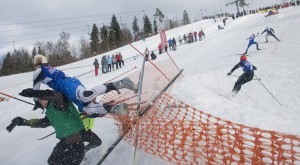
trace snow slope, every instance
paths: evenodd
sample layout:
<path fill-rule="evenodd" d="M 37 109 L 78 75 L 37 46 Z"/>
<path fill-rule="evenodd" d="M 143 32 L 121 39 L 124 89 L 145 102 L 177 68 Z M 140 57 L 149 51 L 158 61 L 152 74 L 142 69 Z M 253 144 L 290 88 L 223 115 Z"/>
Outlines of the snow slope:
<path fill-rule="evenodd" d="M 181 36 L 191 31 L 199 31 L 202 27 L 206 34 L 206 39 L 200 42 L 179 46 L 176 52 L 170 52 L 178 66 L 183 69 L 184 79 L 176 82 L 171 93 L 174 97 L 205 112 L 233 122 L 268 130 L 272 130 L 290 134 L 300 135 L 299 125 L 300 87 L 300 37 L 300 12 L 299 7 L 291 7 L 286 9 L 281 9 L 280 14 L 265 18 L 266 13 L 250 15 L 234 20 L 229 19 L 224 30 L 218 31 L 217 26 L 219 22 L 215 23 L 211 20 L 207 20 L 180 27 L 166 32 L 168 38 Z M 54 146 L 59 141 L 53 136 L 40 141 L 36 139 L 53 132 L 53 128 L 37 129 L 26 127 L 17 127 L 9 134 L 5 129 L 13 118 L 19 116 L 29 119 L 43 117 L 40 111 L 32 111 L 32 106 L 13 99 L 8 102 L 0 102 L 0 165 L 21 164 L 46 164 Z M 249 61 L 259 69 L 255 73 L 267 88 L 279 101 L 283 105 L 279 105 L 258 81 L 254 80 L 244 85 L 239 93 L 234 97 L 229 96 L 237 77 L 232 76 L 228 77 L 227 74 L 235 64 L 239 62 L 239 56 L 234 54 L 245 52 L 247 44 L 246 38 L 255 33 L 261 33 L 266 26 L 273 27 L 281 43 L 270 37 L 268 43 L 263 43 L 265 40 L 264 35 L 259 35 L 256 40 L 262 50 L 257 52 L 253 45 L 249 50 Z M 120 74 L 135 67 L 141 67 L 141 59 L 127 61 L 125 67 L 111 73 L 95 77 L 92 71 L 94 58 L 90 58 L 82 61 L 59 67 L 64 70 L 68 75 L 75 76 L 88 72 L 88 74 L 78 77 L 88 89 L 103 83 Z M 88 152 L 82 164 L 95 164 L 117 137 L 117 128 L 111 119 L 100 118 L 95 120 L 95 126 L 94 130 L 103 141 L 101 146 Z M 17 96 L 21 90 L 32 86 L 32 72 L 22 74 L 0 77 L 0 91 L 33 103 L 32 99 Z M 134 148 L 122 140 L 103 164 L 132 164 Z M 170 164 L 170 163 L 138 150 L 138 157 L 137 164 L 147 165 L 158 164 Z M 132 44 L 143 52 L 147 46 L 151 50 L 157 49 L 160 37 L 157 35 Z M 104 54 L 122 52 L 124 59 L 139 54 L 128 45 L 118 49 Z M 163 54 L 158 57 L 156 62 L 167 59 L 167 55 Z M 239 75 L 243 72 L 239 69 L 232 74 Z M 73 69 L 66 69 L 79 66 L 84 67 Z M 101 60 L 101 54 L 96 57 Z"/>

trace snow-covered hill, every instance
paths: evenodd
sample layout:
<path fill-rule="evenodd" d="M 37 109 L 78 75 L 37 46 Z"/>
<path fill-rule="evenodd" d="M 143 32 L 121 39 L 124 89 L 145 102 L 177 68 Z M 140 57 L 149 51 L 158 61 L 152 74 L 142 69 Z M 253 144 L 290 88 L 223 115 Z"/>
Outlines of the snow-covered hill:
<path fill-rule="evenodd" d="M 168 38 L 181 36 L 186 33 L 203 29 L 206 34 L 206 39 L 200 42 L 179 46 L 176 52 L 169 52 L 180 68 L 184 69 L 184 78 L 176 82 L 171 93 L 174 97 L 205 112 L 233 122 L 268 130 L 272 130 L 290 134 L 300 135 L 300 131 L 298 125 L 300 121 L 299 115 L 300 97 L 300 28 L 300 7 L 291 7 L 280 10 L 280 14 L 265 18 L 265 13 L 250 15 L 234 20 L 229 19 L 224 30 L 217 31 L 217 25 L 223 23 L 207 20 L 180 27 L 166 32 Z M 40 141 L 36 139 L 53 132 L 53 128 L 37 129 L 26 127 L 17 127 L 10 133 L 6 132 L 6 127 L 14 117 L 20 116 L 28 119 L 45 116 L 39 111 L 32 111 L 32 106 L 13 99 L 8 102 L 0 102 L 0 165 L 17 164 L 45 164 L 58 140 L 53 136 Z M 244 52 L 248 43 L 247 39 L 251 34 L 261 33 L 267 25 L 275 30 L 277 37 L 282 41 L 278 42 L 270 36 L 269 43 L 264 43 L 265 35 L 259 35 L 256 40 L 262 50 L 257 52 L 254 46 L 250 47 L 248 60 L 259 69 L 254 73 L 267 88 L 279 101 L 283 105 L 279 105 L 260 83 L 256 80 L 247 83 L 235 97 L 230 97 L 230 93 L 237 78 L 233 76 L 228 77 L 227 74 L 235 64 L 239 63 L 239 58 L 236 54 Z M 94 130 L 103 141 L 102 145 L 86 154 L 86 160 L 81 164 L 95 164 L 117 137 L 117 128 L 111 119 L 100 118 L 96 120 Z M 22 89 L 31 87 L 32 72 L 0 78 L 0 91 L 27 101 L 32 102 L 31 99 L 17 96 Z M 125 67 L 111 73 L 95 77 L 93 72 L 78 77 L 87 88 L 103 83 L 135 66 L 141 67 L 141 58 L 136 60 L 128 61 Z M 132 164 L 134 148 L 122 141 L 103 164 Z M 92 64 L 95 58 L 91 58 L 82 61 L 59 67 L 61 69 L 90 65 L 91 66 L 64 70 L 68 75 L 75 76 L 94 70 Z M 147 165 L 156 164 L 168 164 L 168 162 L 138 150 L 138 157 L 137 164 Z M 132 44 L 143 52 L 147 46 L 151 50 L 157 49 L 159 41 L 159 35 Z M 128 45 L 118 49 L 104 54 L 112 54 L 121 51 L 125 59 L 139 53 Z M 164 60 L 168 58 L 165 54 L 158 56 L 157 60 Z M 243 72 L 239 69 L 232 74 L 239 75 Z M 96 58 L 101 59 L 99 54 Z"/>

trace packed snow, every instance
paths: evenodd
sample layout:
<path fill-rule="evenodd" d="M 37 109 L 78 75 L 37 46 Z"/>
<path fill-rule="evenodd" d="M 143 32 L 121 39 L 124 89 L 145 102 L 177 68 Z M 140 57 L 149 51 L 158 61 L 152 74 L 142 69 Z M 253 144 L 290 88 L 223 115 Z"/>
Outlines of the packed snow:
<path fill-rule="evenodd" d="M 175 82 L 171 92 L 172 96 L 200 110 L 229 121 L 253 127 L 281 132 L 288 134 L 300 135 L 299 125 L 300 121 L 299 115 L 300 97 L 300 37 L 300 7 L 292 7 L 279 10 L 280 14 L 265 18 L 266 13 L 260 13 L 241 17 L 235 20 L 228 19 L 227 24 L 223 30 L 217 30 L 218 24 L 222 25 L 222 20 L 205 20 L 167 31 L 167 38 L 177 38 L 181 35 L 203 29 L 206 35 L 206 39 L 202 41 L 178 46 L 176 51 L 169 52 L 172 57 L 179 67 L 183 69 L 184 78 Z M 9 134 L 6 129 L 12 119 L 18 116 L 28 119 L 45 117 L 41 110 L 32 111 L 32 105 L 10 98 L 8 102 L 4 101 L 0 102 L 0 153 L 0 165 L 23 164 L 47 164 L 47 160 L 58 140 L 53 135 L 43 140 L 38 139 L 54 131 L 52 127 L 44 128 L 32 128 L 24 126 L 17 127 Z M 102 55 L 110 55 L 120 51 L 125 59 L 140 54 L 129 45 L 94 57 L 57 68 L 64 70 L 70 77 L 88 73 L 78 77 L 88 89 L 105 82 L 120 74 L 136 67 L 140 68 L 142 64 L 142 58 L 126 60 L 123 68 L 113 72 L 95 77 L 92 64 L 95 58 L 101 59 Z M 239 54 L 245 52 L 248 42 L 247 37 L 259 33 L 256 40 L 262 50 L 257 51 L 254 45 L 250 47 L 248 60 L 259 69 L 254 73 L 261 81 L 254 80 L 242 86 L 241 91 L 232 98 L 231 91 L 237 79 L 235 76 L 226 76 L 232 67 L 239 62 Z M 83 165 L 96 164 L 108 148 L 118 137 L 117 127 L 112 119 L 104 118 L 96 118 L 94 131 L 102 140 L 102 145 L 86 153 Z M 0 91 L 26 101 L 34 103 L 31 98 L 22 97 L 17 94 L 24 89 L 32 87 L 32 78 L 33 72 L 0 77 Z M 134 147 L 122 141 L 102 164 L 132 164 Z M 157 58 L 154 63 L 168 59 L 167 54 L 158 55 L 157 48 L 160 38 L 158 34 L 145 40 L 132 43 L 139 50 L 143 52 L 147 46 L 149 50 L 156 50 Z M 138 150 L 137 155 L 137 164 L 143 165 L 162 164 L 172 164 L 157 157 Z M 276 31 L 275 35 L 282 41 L 278 42 L 269 35 L 269 43 L 264 43 L 266 34 L 260 34 L 267 27 L 271 27 Z M 240 67 L 232 74 L 239 76 L 243 72 Z M 273 97 L 279 100 L 279 104 Z M 80 67 L 73 69 L 67 68 Z M 268 93 L 267 88 L 272 94 Z"/>

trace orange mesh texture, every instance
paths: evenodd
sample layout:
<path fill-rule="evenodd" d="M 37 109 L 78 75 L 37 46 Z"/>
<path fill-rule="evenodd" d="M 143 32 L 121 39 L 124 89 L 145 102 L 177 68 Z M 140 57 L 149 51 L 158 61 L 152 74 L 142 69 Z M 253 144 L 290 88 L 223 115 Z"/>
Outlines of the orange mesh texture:
<path fill-rule="evenodd" d="M 160 98 L 155 98 L 160 92 L 175 76 L 179 71 L 170 60 L 156 65 L 165 74 L 163 74 L 149 63 L 145 66 L 145 70 L 142 91 L 142 99 L 141 110 L 145 110 L 148 105 L 151 105 L 146 114 L 138 120 L 137 124 L 135 124 L 136 118 L 135 114 L 137 97 L 133 92 L 126 89 L 121 90 L 122 94 L 119 95 L 115 92 L 108 93 L 102 98 L 101 102 L 108 102 L 112 100 L 129 103 L 129 116 L 109 116 L 116 119 L 120 135 L 126 132 L 128 132 L 124 138 L 127 142 L 134 145 L 137 137 L 137 145 L 138 149 L 143 150 L 151 154 L 176 164 L 300 164 L 300 137 L 262 129 L 249 127 L 227 121 L 203 112 L 192 107 L 164 93 Z M 139 74 L 139 70 L 129 76 L 134 82 L 138 82 Z"/>
<path fill-rule="evenodd" d="M 139 119 L 139 123 L 133 126 L 129 133 L 125 136 L 125 140 L 134 145 L 138 128 L 138 148 L 163 159 L 178 164 L 270 164 L 300 164 L 300 137 L 277 132 L 248 127 L 240 124 L 236 124 L 219 118 L 203 112 L 192 107 L 165 94 L 155 101 L 145 115 Z M 134 116 L 130 116 L 121 120 L 119 127 L 120 135 L 126 129 L 128 129 L 135 120 Z"/>

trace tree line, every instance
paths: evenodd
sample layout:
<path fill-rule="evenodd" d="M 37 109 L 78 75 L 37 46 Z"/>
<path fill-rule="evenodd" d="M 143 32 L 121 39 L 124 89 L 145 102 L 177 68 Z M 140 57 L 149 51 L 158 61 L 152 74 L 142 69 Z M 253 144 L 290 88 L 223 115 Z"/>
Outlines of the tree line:
<path fill-rule="evenodd" d="M 71 45 L 69 41 L 71 34 L 66 32 L 62 32 L 59 34 L 59 38 L 56 42 L 50 41 L 44 42 L 38 41 L 34 44 L 35 46 L 30 54 L 27 49 L 23 48 L 9 52 L 5 55 L 0 73 L 1 76 L 22 73 L 35 70 L 33 69 L 32 58 L 37 54 L 47 55 L 49 64 L 54 67 L 74 62 L 80 60 L 92 57 L 99 54 L 118 48 L 134 41 L 136 41 L 155 35 L 159 33 L 159 29 L 163 29 L 167 30 L 191 23 L 189 16 L 186 10 L 184 10 L 182 20 L 178 20 L 166 18 L 164 14 L 157 8 L 153 16 L 154 18 L 152 23 L 147 15 L 144 15 L 143 20 L 143 28 L 139 28 L 138 21 L 136 15 L 133 19 L 131 30 L 126 24 L 121 26 L 120 25 L 115 15 L 112 16 L 110 25 L 103 24 L 100 28 L 94 23 L 90 34 L 90 38 L 88 41 L 82 36 L 78 43 L 79 47 Z"/>

